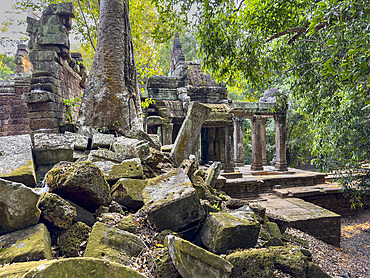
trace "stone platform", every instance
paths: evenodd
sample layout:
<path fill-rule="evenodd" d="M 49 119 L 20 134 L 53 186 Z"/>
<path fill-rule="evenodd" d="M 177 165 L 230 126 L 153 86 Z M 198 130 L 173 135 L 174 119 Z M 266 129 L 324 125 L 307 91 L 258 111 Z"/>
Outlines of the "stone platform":
<path fill-rule="evenodd" d="M 251 171 L 249 165 L 244 165 L 246 166 L 238 167 L 237 174 L 239 171 L 239 175 L 235 174 L 236 178 L 228 178 L 233 175 L 230 173 L 225 174 L 221 173 L 220 183 L 224 176 L 227 180 L 222 182 L 222 190 L 232 197 L 246 199 L 258 197 L 261 193 L 271 193 L 276 188 L 283 188 L 303 186 L 312 186 L 318 184 L 324 184 L 326 174 L 317 172 L 307 171 L 292 168 L 288 168 L 288 171 L 282 172 L 277 172 L 273 166 L 264 166 L 264 171 Z"/>
<path fill-rule="evenodd" d="M 282 229 L 289 227 L 300 229 L 325 242 L 336 246 L 340 245 L 341 216 L 340 215 L 311 203 L 297 198 L 290 198 L 282 199 L 272 194 L 264 194 L 259 197 L 262 199 L 254 201 L 266 209 L 266 212 L 270 220 L 277 223 Z"/>

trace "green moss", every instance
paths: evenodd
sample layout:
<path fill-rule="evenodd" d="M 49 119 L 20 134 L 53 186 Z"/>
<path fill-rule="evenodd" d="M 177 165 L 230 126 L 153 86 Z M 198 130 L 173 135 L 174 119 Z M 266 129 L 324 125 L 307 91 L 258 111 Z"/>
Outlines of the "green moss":
<path fill-rule="evenodd" d="M 131 216 L 127 216 L 122 219 L 121 220 L 116 226 L 118 228 L 125 231 L 132 233 L 137 233 L 138 228 L 135 225 L 132 216 L 130 215 Z"/>
<path fill-rule="evenodd" d="M 84 223 L 82 222 L 77 222 L 69 229 L 59 237 L 58 243 L 62 252 L 62 254 L 68 257 L 74 256 L 78 256 L 80 251 L 81 251 L 81 244 L 82 242 L 87 240 L 88 239 L 91 228 Z"/>
<path fill-rule="evenodd" d="M 1 250 L 0 253 L 0 264 L 4 264 L 14 262 L 19 262 L 31 260 L 50 259 L 52 258 L 51 247 L 51 242 L 49 233 L 47 229 L 44 224 L 38 224 L 27 229 L 19 231 L 13 233 L 13 235 L 17 233 L 19 238 L 16 242 L 9 247 Z"/>
<path fill-rule="evenodd" d="M 251 249 L 253 250 L 248 250 L 231 254 L 225 258 L 233 265 L 232 277 L 238 278 L 239 277 L 251 278 L 260 277 L 273 277 L 274 265 L 274 254 L 267 249 Z"/>
<path fill-rule="evenodd" d="M 97 258 L 108 259 L 112 261 L 124 264 L 129 264 L 130 260 L 132 256 L 136 256 L 146 247 L 139 238 L 134 235 L 105 224 L 98 222 L 94 224 L 92 232 L 91 232 L 86 250 L 83 257 L 92 257 Z"/>
<path fill-rule="evenodd" d="M 27 160 L 25 165 L 24 165 L 13 171 L 7 174 L 1 174 L 0 177 L 9 180 L 16 182 L 20 182 L 23 183 L 28 186 L 35 186 L 36 184 L 36 180 L 35 173 L 33 165 L 33 163 L 31 160 Z"/>
<path fill-rule="evenodd" d="M 79 277 L 102 278 L 118 278 L 122 277 L 129 278 L 134 278 L 145 277 L 145 276 L 134 270 L 116 263 L 105 260 L 103 260 L 92 258 L 68 258 L 70 259 L 65 259 L 46 262 L 30 271 L 24 275 L 24 278 L 39 278 L 46 277 L 50 278 L 71 277 Z"/>

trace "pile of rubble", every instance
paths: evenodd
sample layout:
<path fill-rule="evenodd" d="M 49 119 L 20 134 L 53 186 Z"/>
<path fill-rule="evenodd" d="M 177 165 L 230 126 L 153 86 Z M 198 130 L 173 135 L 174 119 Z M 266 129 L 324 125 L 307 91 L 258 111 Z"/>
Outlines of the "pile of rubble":
<path fill-rule="evenodd" d="M 161 152 L 157 138 L 138 131 L 130 133 L 131 138 L 109 134 L 105 134 L 88 127 L 81 127 L 74 133 L 55 134 L 41 133 L 34 134 L 32 149 L 38 176 L 46 172 L 36 187 L 31 187 L 15 181 L 11 174 L 3 175 L 0 181 L 0 235 L 0 277 L 59 277 L 73 273 L 74 277 L 85 277 L 86 273 L 93 277 L 272 277 L 277 270 L 295 277 L 330 277 L 312 263 L 310 252 L 304 248 L 291 245 L 284 237 L 284 228 L 269 220 L 263 207 L 237 199 L 232 199 L 223 192 L 216 190 L 221 164 L 216 161 L 207 171 L 199 170 L 194 156 L 184 160 L 178 168 L 174 167 L 168 152 Z"/>

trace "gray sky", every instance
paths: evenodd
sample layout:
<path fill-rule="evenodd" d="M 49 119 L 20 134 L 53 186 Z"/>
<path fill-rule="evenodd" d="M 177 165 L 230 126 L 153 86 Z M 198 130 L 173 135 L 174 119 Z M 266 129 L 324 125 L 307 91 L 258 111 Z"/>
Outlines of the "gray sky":
<path fill-rule="evenodd" d="M 12 8 L 15 2 L 15 0 L 0 0 L 0 26 L 2 29 L 3 25 L 2 27 L 3 22 L 7 21 L 12 18 L 16 19 L 17 20 L 25 20 L 27 16 L 27 12 L 26 11 L 21 13 L 22 14 L 15 14 L 14 9 Z M 4 36 L 14 39 L 19 39 L 23 36 L 19 34 L 20 31 L 24 33 L 26 29 L 26 24 L 24 23 L 25 24 L 21 25 L 12 26 L 8 32 L 5 32 L 1 31 L 1 37 L 6 37 Z M 14 53 L 16 52 L 16 48 L 11 46 L 6 46 L 0 45 L 0 53 L 9 52 Z"/>

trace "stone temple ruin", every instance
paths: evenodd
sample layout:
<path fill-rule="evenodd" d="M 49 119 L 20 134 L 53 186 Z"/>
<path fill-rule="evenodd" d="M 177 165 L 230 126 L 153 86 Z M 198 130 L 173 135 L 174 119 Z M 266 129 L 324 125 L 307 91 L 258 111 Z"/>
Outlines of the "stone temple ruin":
<path fill-rule="evenodd" d="M 248 118 L 252 123 L 252 162 L 251 169 L 255 171 L 263 170 L 263 166 L 266 166 L 266 118 L 274 117 L 276 125 L 276 171 L 287 171 L 286 152 L 286 110 L 274 109 L 275 105 L 274 97 L 271 89 L 265 93 L 271 97 L 264 97 L 257 103 L 236 103 L 229 100 L 226 86 L 213 81 L 209 75 L 202 72 L 200 62 L 186 62 L 178 35 L 174 39 L 174 43 L 171 61 L 171 71 L 169 76 L 153 76 L 149 78 L 147 86 L 147 97 L 153 99 L 155 103 L 150 105 L 145 114 L 144 128 L 150 134 L 157 134 L 160 128 L 162 146 L 176 144 L 172 156 L 182 148 L 187 149 L 186 154 L 192 154 L 196 155 L 201 164 L 211 161 L 221 161 L 225 172 L 234 172 L 234 166 L 243 166 L 243 121 Z M 189 132 L 189 136 L 195 137 L 192 143 L 185 146 L 178 146 L 177 137 L 185 118 L 191 118 L 198 121 L 197 125 L 202 127 L 199 133 Z M 189 107 L 191 101 L 203 104 L 204 108 L 192 117 Z M 182 156 L 180 160 L 187 157 Z"/>
<path fill-rule="evenodd" d="M 149 107 L 142 110 L 137 106 L 139 97 L 132 93 L 126 100 L 132 113 L 125 129 L 105 130 L 102 126 L 74 124 L 66 121 L 67 108 L 63 100 L 79 97 L 84 91 L 87 75 L 81 55 L 70 51 L 69 37 L 74 11 L 72 3 L 50 5 L 39 20 L 28 18 L 29 45 L 20 45 L 16 54 L 17 74 L 13 80 L 0 83 L 0 216 L 0 257 L 0 277 L 31 277 L 53 273 L 54 277 L 68 276 L 71 268 L 75 276 L 84 277 L 87 269 L 93 269 L 91 277 L 258 277 L 262 272 L 271 278 L 275 269 L 296 277 L 329 277 L 320 268 L 311 262 L 312 256 L 306 245 L 294 246 L 285 231 L 288 227 L 300 229 L 330 244 L 340 246 L 340 214 L 350 211 L 349 199 L 344 197 L 339 186 L 324 174 L 288 168 L 286 158 L 286 108 L 277 107 L 277 98 L 282 95 L 278 88 L 267 90 L 262 98 L 256 103 L 234 102 L 229 100 L 226 86 L 213 81 L 209 75 L 202 72 L 199 62 L 185 61 L 179 36 L 175 36 L 169 76 L 151 76 L 142 99 L 151 99 Z M 266 166 L 266 118 L 274 118 L 276 131 L 276 160 L 274 166 Z M 246 119 L 252 122 L 252 165 L 244 165 L 243 150 L 243 123 Z M 103 0 L 124 9 L 126 4 L 119 0 Z M 74 120 L 78 120 L 79 107 L 75 105 L 71 111 Z M 268 262 L 255 260 L 255 256 L 267 257 Z M 86 119 L 91 120 L 90 114 L 83 110 Z M 145 265 L 137 266 L 138 257 Z M 137 116 L 144 116 L 142 126 Z M 146 269 L 145 276 L 138 272 Z M 369 200 L 365 200 L 365 206 L 369 206 Z"/>

